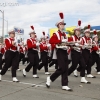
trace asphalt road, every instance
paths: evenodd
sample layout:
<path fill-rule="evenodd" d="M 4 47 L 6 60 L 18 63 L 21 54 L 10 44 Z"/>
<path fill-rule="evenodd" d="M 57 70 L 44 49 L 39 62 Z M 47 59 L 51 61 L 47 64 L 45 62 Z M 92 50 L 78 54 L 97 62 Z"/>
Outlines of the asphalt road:
<path fill-rule="evenodd" d="M 42 69 L 42 70 L 38 72 L 39 79 L 36 79 L 32 78 L 32 72 L 31 70 L 28 74 L 27 72 L 27 77 L 23 77 L 22 72 L 23 71 L 18 71 L 17 74 L 18 78 L 20 81 L 21 82 L 17 83 L 12 82 L 11 73 L 10 71 L 7 72 L 5 76 L 2 77 L 2 81 L 0 83 L 0 100 L 100 100 L 100 75 L 96 75 L 96 73 L 93 69 L 92 74 L 96 76 L 98 78 L 93 79 L 89 78 L 86 79 L 88 80 L 92 83 L 90 84 L 81 84 L 80 81 L 80 77 L 75 78 L 73 75 L 69 76 L 69 87 L 70 87 L 75 91 L 71 92 L 65 91 L 61 89 L 61 78 L 59 77 L 55 82 L 51 83 L 51 88 L 49 89 L 46 88 L 45 84 L 47 75 L 44 74 L 44 69 Z M 53 73 L 55 69 L 53 67 L 49 69 L 50 73 Z M 20 65 L 20 67 L 22 70 L 25 66 Z"/>

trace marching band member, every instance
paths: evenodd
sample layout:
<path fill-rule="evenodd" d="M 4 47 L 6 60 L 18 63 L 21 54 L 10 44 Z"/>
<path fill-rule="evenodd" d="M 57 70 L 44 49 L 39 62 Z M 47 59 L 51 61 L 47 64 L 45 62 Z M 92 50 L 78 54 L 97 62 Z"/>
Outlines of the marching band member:
<path fill-rule="evenodd" d="M 49 42 L 49 38 L 50 37 L 46 36 L 46 44 L 50 45 L 50 47 L 48 49 L 48 63 L 49 63 L 51 59 L 51 55 L 52 51 L 51 48 L 51 44 Z"/>
<path fill-rule="evenodd" d="M 24 55 L 24 45 L 23 40 L 20 46 L 20 60 L 18 61 L 21 61 L 23 59 Z"/>
<path fill-rule="evenodd" d="M 54 54 L 55 52 L 54 56 L 55 54 L 55 58 L 57 58 L 58 66 L 59 68 L 49 77 L 47 77 L 46 85 L 48 89 L 50 87 L 50 83 L 53 82 L 61 75 L 62 79 L 62 88 L 63 90 L 72 91 L 72 89 L 68 87 L 68 59 L 67 48 L 66 44 L 67 40 L 66 33 L 63 32 L 64 28 L 66 24 L 65 22 L 64 24 L 64 20 L 63 17 L 64 19 L 63 13 L 59 13 L 59 14 L 61 18 L 61 20 L 57 23 L 56 24 L 56 25 L 58 29 L 59 30 L 55 33 L 53 35 L 50 39 L 50 43 L 51 45 L 55 45 L 55 49 Z M 62 45 L 62 41 L 65 45 L 64 46 L 60 46 L 58 45 Z"/>
<path fill-rule="evenodd" d="M 90 37 L 90 25 L 88 25 L 88 30 L 87 28 L 84 32 L 84 35 L 86 36 L 82 37 L 82 45 L 84 45 L 82 49 L 82 54 L 85 61 L 86 66 L 87 76 L 89 78 L 97 78 L 91 74 L 91 70 L 92 58 L 91 52 L 92 44 L 92 39 Z"/>
<path fill-rule="evenodd" d="M 2 55 L 3 53 L 2 60 L 2 66 L 5 62 L 5 57 L 6 47 L 4 43 L 2 46 Z"/>
<path fill-rule="evenodd" d="M 96 66 L 97 74 L 100 75 L 100 47 L 98 43 L 98 36 L 96 30 L 94 30 L 94 35 L 92 36 L 93 40 L 94 45 L 95 44 L 92 48 L 92 67 L 96 61 L 97 68 Z"/>
<path fill-rule="evenodd" d="M 36 34 L 33 26 L 31 26 L 32 30 L 29 34 L 30 36 L 29 40 L 28 38 L 27 40 L 28 54 L 29 63 L 27 67 L 24 69 L 23 68 L 23 73 L 24 77 L 26 77 L 26 73 L 27 71 L 28 73 L 33 66 L 33 78 L 39 78 L 37 75 L 37 69 L 39 65 L 39 58 L 38 54 L 39 46 L 40 44 L 36 41 L 35 37 L 35 33 Z"/>
<path fill-rule="evenodd" d="M 24 57 L 24 52 L 23 48 L 24 50 L 24 45 L 23 40 L 19 45 L 19 64 L 20 62 Z M 18 69 L 16 70 L 21 71 L 21 70 L 18 65 Z"/>
<path fill-rule="evenodd" d="M 57 44 L 51 44 L 51 57 L 52 58 L 48 59 L 52 61 L 49 61 L 49 67 L 53 66 L 55 63 L 55 69 L 58 69 L 58 65 L 57 58 L 55 55 L 56 54 L 55 51 L 55 45 Z M 55 34 L 56 33 L 52 34 L 55 35 Z"/>
<path fill-rule="evenodd" d="M 38 70 L 39 70 L 44 66 L 45 71 L 45 75 L 50 75 L 50 73 L 48 71 L 48 52 L 51 45 L 46 43 L 45 31 L 44 33 L 43 31 L 43 36 L 41 38 L 40 47 L 41 61 L 42 61 L 39 65 Z"/>
<path fill-rule="evenodd" d="M 27 60 L 27 64 L 28 62 L 28 58 L 27 53 L 28 55 L 28 49 L 26 41 L 27 42 L 25 39 L 23 43 L 24 44 L 23 47 L 24 56 L 22 60 L 22 64 L 24 65 Z"/>
<path fill-rule="evenodd" d="M 77 26 L 74 30 L 74 35 L 68 39 L 70 40 L 69 41 L 74 43 L 74 45 L 72 47 L 71 53 L 72 65 L 68 70 L 68 75 L 69 75 L 76 69 L 78 64 L 82 65 L 81 66 L 80 77 L 81 75 L 81 83 L 84 83 L 89 84 L 91 83 L 87 81 L 85 77 L 85 71 L 86 65 L 84 59 L 82 55 L 82 48 L 81 50 L 82 46 L 81 39 L 80 37 L 81 29 L 80 25 L 81 27 L 81 20 L 79 20 L 78 23 L 78 28 Z M 77 56 L 77 60 L 76 58 Z"/>
<path fill-rule="evenodd" d="M 19 82 L 17 78 L 16 77 L 16 72 L 19 62 L 19 52 L 17 51 L 18 47 L 17 49 L 17 43 L 15 39 L 15 32 L 13 28 L 10 32 L 9 30 L 9 38 L 6 38 L 5 40 L 6 50 L 7 50 L 5 54 L 5 64 L 0 74 L 0 79 L 1 81 L 1 76 L 5 74 L 7 72 L 8 68 L 10 68 L 12 66 L 11 70 L 12 69 L 11 71 L 12 73 L 13 82 Z"/>
<path fill-rule="evenodd" d="M 27 60 L 27 64 L 28 62 L 28 54 L 27 56 L 28 52 L 28 48 L 26 44 L 25 43 L 23 48 L 24 52 L 24 56 L 22 60 L 22 64 L 24 65 Z"/>
<path fill-rule="evenodd" d="M 40 50 L 39 46 L 38 49 L 38 50 L 39 62 L 41 62 Z M 36 42 L 40 43 L 40 39 L 39 41 L 36 34 L 35 33 L 35 38 Z"/>

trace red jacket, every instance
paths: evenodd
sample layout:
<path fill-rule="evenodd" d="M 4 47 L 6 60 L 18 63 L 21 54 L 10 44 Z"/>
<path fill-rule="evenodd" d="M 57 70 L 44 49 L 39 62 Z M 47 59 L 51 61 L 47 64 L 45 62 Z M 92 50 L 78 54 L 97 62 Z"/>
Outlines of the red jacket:
<path fill-rule="evenodd" d="M 68 38 L 69 43 L 70 42 L 73 42 L 80 41 L 81 45 L 82 44 L 80 36 L 79 38 L 75 35 Z M 79 48 L 81 48 L 80 46 Z"/>
<path fill-rule="evenodd" d="M 72 38 L 72 36 L 68 38 L 69 43 L 70 42 L 80 41 L 81 38 L 80 37 L 78 38 L 75 34 Z M 75 41 L 73 39 L 74 36 Z"/>
<path fill-rule="evenodd" d="M 83 44 L 88 43 L 88 41 L 92 42 L 92 39 L 91 38 L 87 38 L 85 35 L 83 38 L 82 36 L 82 45 L 85 45 Z"/>
<path fill-rule="evenodd" d="M 10 38 L 6 39 L 5 40 L 6 50 L 11 50 L 9 49 L 13 50 L 17 50 L 17 47 L 13 45 L 12 46 L 12 41 L 14 41 L 14 39 Z"/>
<path fill-rule="evenodd" d="M 92 47 L 92 51 L 96 51 L 100 48 L 99 44 L 93 41 L 96 45 Z"/>
<path fill-rule="evenodd" d="M 44 51 L 48 51 L 48 48 L 46 42 L 45 43 L 41 42 L 40 45 L 40 52 Z"/>
<path fill-rule="evenodd" d="M 27 39 L 27 45 L 28 49 L 32 49 L 32 48 L 36 49 L 37 48 L 36 44 L 36 40 L 31 38 L 29 39 Z"/>
<path fill-rule="evenodd" d="M 58 30 L 57 33 L 53 33 L 53 36 L 50 38 L 49 43 L 51 44 L 52 50 L 55 48 L 56 44 L 57 44 L 61 43 L 62 39 L 62 37 L 66 37 L 66 34 L 63 32 L 62 34 L 61 31 Z M 58 34 L 58 35 L 57 36 L 57 34 Z"/>

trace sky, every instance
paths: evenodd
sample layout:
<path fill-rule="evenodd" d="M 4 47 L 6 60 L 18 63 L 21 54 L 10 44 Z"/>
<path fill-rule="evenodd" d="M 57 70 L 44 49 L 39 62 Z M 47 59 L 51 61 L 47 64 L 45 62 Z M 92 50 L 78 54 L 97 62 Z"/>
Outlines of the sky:
<path fill-rule="evenodd" d="M 46 33 L 47 34 L 50 28 L 55 28 L 56 26 L 55 27 L 56 22 L 60 20 L 59 13 L 59 12 L 63 12 L 64 14 L 64 19 L 66 23 L 66 27 L 75 26 L 77 26 L 77 23 L 80 18 L 82 21 L 82 27 L 87 25 L 90 24 L 92 25 L 90 26 L 96 26 L 100 25 L 100 0 L 0 0 L 0 10 L 4 11 L 4 19 L 7 20 L 8 20 L 8 30 L 12 29 L 14 26 L 19 27 L 24 29 L 24 38 L 28 38 L 30 36 L 28 35 L 31 30 L 30 26 L 33 25 L 37 34 L 38 38 L 39 37 L 42 35 L 42 31 L 45 31 Z M 2 14 L 0 11 L 0 36 L 2 33 Z M 5 21 L 4 29 L 4 33 L 7 34 L 7 22 Z M 18 3 L 17 5 L 14 3 Z"/>

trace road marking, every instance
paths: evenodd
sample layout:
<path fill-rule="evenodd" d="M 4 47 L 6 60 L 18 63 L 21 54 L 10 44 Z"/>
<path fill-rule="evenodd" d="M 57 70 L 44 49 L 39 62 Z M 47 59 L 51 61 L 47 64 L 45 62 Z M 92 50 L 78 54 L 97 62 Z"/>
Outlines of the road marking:
<path fill-rule="evenodd" d="M 37 85 L 35 84 L 23 82 L 17 82 L 22 84 L 35 86 Z M 5 80 L 1 80 L 5 82 L 13 83 L 13 81 Z"/>
<path fill-rule="evenodd" d="M 44 85 L 37 85 L 34 87 L 47 87 Z"/>
<path fill-rule="evenodd" d="M 33 87 L 47 87 L 44 85 L 38 85 L 31 83 L 22 82 L 18 82 L 18 83 L 27 85 L 31 85 Z M 15 83 L 13 81 L 5 80 L 1 80 L 4 82 Z"/>

